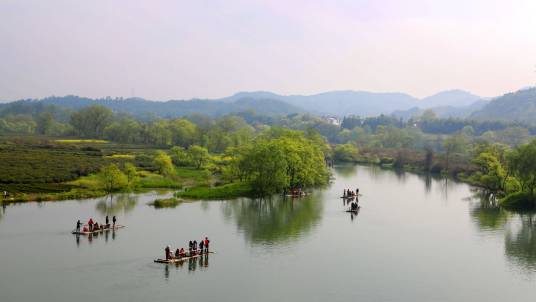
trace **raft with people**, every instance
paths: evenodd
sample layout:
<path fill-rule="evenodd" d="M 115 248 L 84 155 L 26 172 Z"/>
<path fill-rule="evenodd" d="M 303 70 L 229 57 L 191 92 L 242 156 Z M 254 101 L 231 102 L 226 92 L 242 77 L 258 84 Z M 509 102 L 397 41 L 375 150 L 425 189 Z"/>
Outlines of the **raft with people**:
<path fill-rule="evenodd" d="M 185 255 L 184 257 L 167 259 L 163 259 L 159 258 L 154 260 L 155 263 L 161 263 L 168 264 L 175 263 L 179 263 L 187 260 L 196 258 L 205 255 L 211 254 L 215 253 L 211 251 L 209 252 L 204 252 L 196 254 L 190 255 L 192 256 Z"/>
<path fill-rule="evenodd" d="M 201 239 L 198 246 L 197 240 L 189 241 L 188 248 L 188 252 L 183 248 L 177 248 L 173 256 L 172 249 L 168 246 L 164 249 L 165 255 L 165 259 L 159 258 L 154 260 L 155 263 L 166 263 L 164 264 L 173 263 L 179 263 L 183 261 L 191 259 L 196 258 L 203 255 L 207 255 L 214 252 L 209 251 L 209 245 L 210 241 L 207 236 L 205 239 Z"/>
<path fill-rule="evenodd" d="M 125 227 L 124 225 L 120 225 L 116 224 L 117 220 L 114 215 L 112 219 L 112 224 L 110 224 L 109 218 L 110 217 L 106 216 L 104 224 L 100 224 L 96 221 L 94 222 L 92 218 L 89 219 L 87 224 L 83 225 L 80 220 L 77 221 L 75 230 L 72 231 L 72 234 L 79 235 L 89 235 L 96 234 L 109 231 L 113 231 Z"/>

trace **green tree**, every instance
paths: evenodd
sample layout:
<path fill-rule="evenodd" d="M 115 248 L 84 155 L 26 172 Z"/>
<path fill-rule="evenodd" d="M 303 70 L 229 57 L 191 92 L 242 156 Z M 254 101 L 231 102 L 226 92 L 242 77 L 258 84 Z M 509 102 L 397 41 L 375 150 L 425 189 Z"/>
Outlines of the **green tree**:
<path fill-rule="evenodd" d="M 358 148 L 351 144 L 342 144 L 340 145 L 336 145 L 334 151 L 334 159 L 338 161 L 349 162 L 353 162 L 357 160 L 358 154 Z"/>
<path fill-rule="evenodd" d="M 195 145 L 188 147 L 188 155 L 192 162 L 198 169 L 202 167 L 204 165 L 210 160 L 210 156 L 208 151 L 207 148 Z"/>
<path fill-rule="evenodd" d="M 511 170 L 513 174 L 520 182 L 522 191 L 530 194 L 534 199 L 534 190 L 536 187 L 536 140 L 534 140 L 528 144 L 522 145 L 515 149 L 509 155 L 509 165 Z"/>
<path fill-rule="evenodd" d="M 70 122 L 77 134 L 84 137 L 97 138 L 103 138 L 104 130 L 111 122 L 113 114 L 111 110 L 103 106 L 97 105 L 84 108 L 72 114 L 71 117 Z"/>
<path fill-rule="evenodd" d="M 157 168 L 160 174 L 168 177 L 176 175 L 175 174 L 175 169 L 173 165 L 171 157 L 166 153 L 162 151 L 158 151 L 155 156 L 153 163 Z"/>
<path fill-rule="evenodd" d="M 172 138 L 172 143 L 186 148 L 194 143 L 196 139 L 197 133 L 197 126 L 188 120 L 184 119 L 177 119 L 169 122 L 169 127 L 171 132 Z"/>
<path fill-rule="evenodd" d="M 183 147 L 179 146 L 175 146 L 171 148 L 172 158 L 173 163 L 177 166 L 187 166 L 191 164 L 191 161 L 190 157 L 188 153 Z"/>
<path fill-rule="evenodd" d="M 108 193 L 114 192 L 124 188 L 127 184 L 127 178 L 119 168 L 116 164 L 110 164 L 110 165 L 103 167 L 97 175 L 98 180 L 102 189 Z"/>
<path fill-rule="evenodd" d="M 446 158 L 446 170 L 448 173 L 449 169 L 449 162 L 453 154 L 455 154 L 460 153 L 464 151 L 467 144 L 467 140 L 464 135 L 460 134 L 456 134 L 448 137 L 444 140 L 443 146 L 445 150 Z"/>
<path fill-rule="evenodd" d="M 131 188 L 136 184 L 138 178 L 137 174 L 137 170 L 135 166 L 131 163 L 125 163 L 124 169 L 125 173 L 124 173 L 126 177 L 127 181 L 127 185 L 130 189 Z"/>

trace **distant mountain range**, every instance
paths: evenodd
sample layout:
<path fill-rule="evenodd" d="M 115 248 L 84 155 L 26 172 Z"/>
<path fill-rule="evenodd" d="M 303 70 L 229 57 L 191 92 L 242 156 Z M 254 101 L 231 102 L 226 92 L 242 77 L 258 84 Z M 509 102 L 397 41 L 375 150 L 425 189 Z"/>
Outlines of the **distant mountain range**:
<path fill-rule="evenodd" d="M 213 116 L 219 116 L 234 112 L 253 111 L 262 115 L 276 115 L 307 112 L 322 115 L 344 116 L 351 115 L 358 115 L 363 117 L 390 114 L 394 111 L 407 110 L 415 107 L 424 108 L 432 108 L 436 106 L 449 106 L 455 108 L 462 107 L 480 98 L 468 92 L 457 90 L 452 90 L 439 93 L 421 100 L 404 93 L 379 93 L 360 91 L 334 91 L 311 95 L 290 95 L 286 96 L 264 91 L 252 92 L 241 92 L 225 98 L 213 99 L 172 100 L 164 102 L 155 102 L 139 98 L 93 99 L 78 96 L 50 97 L 38 100 L 21 100 L 16 102 L 40 102 L 73 109 L 77 109 L 94 104 L 106 106 L 117 112 L 122 112 L 140 116 L 150 114 L 162 117 L 175 117 L 198 113 Z"/>
<path fill-rule="evenodd" d="M 382 114 L 393 115 L 406 119 L 421 115 L 424 110 L 429 109 L 433 110 L 438 117 L 445 117 L 468 118 L 480 120 L 494 120 L 517 121 L 536 124 L 536 87 L 524 89 L 489 100 L 462 90 L 452 90 L 441 92 L 431 96 L 419 99 L 403 93 L 379 93 L 360 91 L 334 91 L 311 95 L 290 95 L 286 96 L 264 91 L 252 92 L 241 92 L 225 98 L 213 99 L 172 100 L 164 102 L 151 101 L 139 98 L 94 99 L 76 96 L 50 97 L 38 100 L 32 99 L 0 104 L 0 112 L 11 106 L 37 103 L 57 105 L 64 108 L 77 109 L 96 104 L 102 105 L 110 108 L 116 112 L 126 113 L 138 116 L 179 117 L 198 113 L 210 116 L 221 116 L 227 114 L 248 111 L 253 111 L 257 114 L 270 116 L 297 113 L 311 113 L 319 115 L 339 116 L 358 115 L 362 117 L 375 116 Z"/>
<path fill-rule="evenodd" d="M 483 98 L 462 90 L 448 90 L 425 98 L 421 100 L 407 94 L 401 93 L 378 93 L 362 91 L 335 91 L 306 96 L 302 95 L 293 95 L 285 96 L 263 91 L 255 92 L 241 92 L 221 100 L 228 102 L 238 99 L 276 99 L 303 109 L 316 114 L 326 115 L 347 116 L 345 115 L 374 116 L 382 114 L 388 114 L 398 110 L 406 110 L 417 107 L 418 108 L 451 107 L 455 108 L 468 106 Z"/>

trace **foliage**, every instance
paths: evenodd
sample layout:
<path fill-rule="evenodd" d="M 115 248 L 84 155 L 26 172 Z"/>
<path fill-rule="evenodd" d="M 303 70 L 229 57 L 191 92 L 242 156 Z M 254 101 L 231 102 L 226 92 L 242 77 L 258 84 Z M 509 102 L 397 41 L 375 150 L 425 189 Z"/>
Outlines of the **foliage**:
<path fill-rule="evenodd" d="M 509 155 L 508 160 L 510 168 L 513 174 L 519 181 L 521 185 L 521 190 L 530 194 L 534 199 L 534 190 L 536 187 L 536 140 L 534 140 L 530 143 L 525 145 L 520 146 L 512 151 Z"/>
<path fill-rule="evenodd" d="M 236 183 L 232 183 L 210 188 L 208 187 L 197 187 L 180 192 L 175 193 L 178 198 L 179 197 L 194 199 L 229 199 L 246 196 L 250 196 L 252 193 L 252 188 L 250 184 L 245 182 L 238 182 Z"/>
<path fill-rule="evenodd" d="M 328 174 L 324 161 L 324 155 L 318 146 L 313 143 L 300 132 L 281 129 L 271 129 L 258 138 L 254 143 L 242 147 L 236 150 L 236 159 L 233 163 L 237 176 L 242 180 L 250 180 L 254 191 L 260 194 L 269 194 L 282 191 L 287 188 L 316 186 L 326 182 Z"/>
<path fill-rule="evenodd" d="M 508 195 L 503 199 L 501 200 L 500 205 L 505 208 L 509 209 L 522 210 L 530 210 L 535 208 L 536 204 L 534 200 L 534 196 L 527 192 L 517 192 Z"/>
<path fill-rule="evenodd" d="M 347 162 L 353 162 L 357 160 L 358 154 L 358 148 L 351 144 L 342 144 L 340 145 L 336 145 L 334 151 L 334 159 L 338 161 Z"/>
<path fill-rule="evenodd" d="M 205 165 L 209 160 L 210 158 L 209 153 L 207 149 L 203 147 L 195 145 L 193 145 L 188 148 L 187 152 L 188 156 L 195 167 L 199 169 Z"/>
<path fill-rule="evenodd" d="M 80 110 L 76 112 L 71 115 L 70 123 L 73 127 L 77 134 L 84 137 L 97 138 L 102 137 L 104 133 L 104 129 L 111 123 L 113 114 L 111 110 L 103 106 L 95 105 Z"/>
<path fill-rule="evenodd" d="M 118 191 L 126 187 L 128 183 L 127 177 L 119 168 L 116 164 L 110 164 L 110 165 L 103 167 L 100 171 L 97 176 L 101 187 L 104 191 L 109 193 L 113 192 Z"/>
<path fill-rule="evenodd" d="M 137 170 L 135 166 L 131 163 L 125 163 L 124 168 L 124 173 L 126 177 L 127 183 L 127 187 L 132 188 L 137 183 L 138 179 Z"/>
<path fill-rule="evenodd" d="M 154 159 L 154 164 L 157 168 L 159 173 L 167 177 L 173 176 L 175 173 L 175 169 L 173 165 L 171 157 L 166 153 L 162 151 L 158 151 L 155 156 Z"/>
<path fill-rule="evenodd" d="M 153 202 L 149 204 L 153 206 L 156 208 L 174 208 L 183 202 L 182 200 L 175 198 L 168 198 L 164 199 L 157 199 L 153 201 Z"/>

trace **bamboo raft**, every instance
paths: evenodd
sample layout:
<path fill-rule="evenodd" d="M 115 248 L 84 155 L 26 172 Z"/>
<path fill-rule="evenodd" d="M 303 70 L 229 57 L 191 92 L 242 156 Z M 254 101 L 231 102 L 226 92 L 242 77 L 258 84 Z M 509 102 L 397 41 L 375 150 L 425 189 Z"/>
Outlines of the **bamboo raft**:
<path fill-rule="evenodd" d="M 114 227 L 110 227 L 101 229 L 100 228 L 96 230 L 90 231 L 75 231 L 77 230 L 72 231 L 72 234 L 79 235 L 90 235 L 97 234 L 109 231 L 114 231 L 118 229 L 126 227 L 123 225 L 115 225 Z"/>
<path fill-rule="evenodd" d="M 178 258 L 173 258 L 168 260 L 159 258 L 154 260 L 155 263 L 162 263 L 166 264 L 179 263 L 187 260 L 192 259 L 205 255 L 209 254 L 213 254 L 214 252 L 209 251 L 208 253 L 206 252 L 200 253 L 202 254 L 197 254 L 190 256 L 186 256 L 176 259 Z"/>
<path fill-rule="evenodd" d="M 359 207 L 355 210 L 349 209 L 344 212 L 346 212 L 356 214 L 359 212 L 360 207 Z"/>

